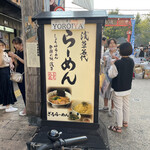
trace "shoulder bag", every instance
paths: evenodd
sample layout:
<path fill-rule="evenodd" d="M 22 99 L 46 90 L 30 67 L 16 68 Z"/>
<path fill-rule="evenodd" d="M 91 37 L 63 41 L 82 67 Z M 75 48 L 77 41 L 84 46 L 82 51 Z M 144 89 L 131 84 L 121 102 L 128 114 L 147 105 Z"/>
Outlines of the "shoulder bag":
<path fill-rule="evenodd" d="M 22 74 L 18 72 L 12 72 L 10 76 L 10 80 L 14 82 L 21 83 L 22 83 L 23 79 L 23 77 L 24 71 Z"/>

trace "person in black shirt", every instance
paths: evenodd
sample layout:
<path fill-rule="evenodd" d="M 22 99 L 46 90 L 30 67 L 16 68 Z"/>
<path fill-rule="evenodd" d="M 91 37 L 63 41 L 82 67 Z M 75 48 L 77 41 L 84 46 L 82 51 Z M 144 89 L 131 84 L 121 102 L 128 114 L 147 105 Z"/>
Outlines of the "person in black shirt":
<path fill-rule="evenodd" d="M 112 130 L 112 131 L 120 133 L 122 132 L 121 128 L 123 127 L 121 126 L 128 127 L 129 119 L 129 98 L 131 91 L 132 81 L 132 77 L 133 73 L 134 63 L 133 59 L 128 56 L 132 54 L 132 47 L 130 43 L 127 42 L 120 45 L 120 50 L 119 52 L 122 58 L 121 59 L 114 62 L 112 62 L 112 64 L 108 72 L 110 78 L 112 78 L 112 89 L 114 90 L 113 94 L 114 106 L 115 111 L 115 115 L 116 121 L 115 119 L 116 125 L 114 126 L 109 126 L 108 129 Z"/>
<path fill-rule="evenodd" d="M 17 51 L 15 52 L 17 53 L 10 52 L 9 55 L 10 56 L 14 59 L 16 59 L 17 63 L 16 72 L 18 72 L 22 74 L 23 74 L 23 79 L 22 83 L 18 83 L 18 86 L 21 92 L 24 102 L 24 103 L 26 107 L 26 103 L 25 90 L 25 86 L 24 71 L 24 57 L 23 48 L 23 44 L 21 38 L 17 37 L 13 40 L 15 42 L 13 43 Z M 18 114 L 21 116 L 25 116 L 26 114 L 26 109 L 25 109 Z"/>
<path fill-rule="evenodd" d="M 140 49 L 139 57 L 144 57 L 144 48 L 143 47 L 141 48 Z"/>

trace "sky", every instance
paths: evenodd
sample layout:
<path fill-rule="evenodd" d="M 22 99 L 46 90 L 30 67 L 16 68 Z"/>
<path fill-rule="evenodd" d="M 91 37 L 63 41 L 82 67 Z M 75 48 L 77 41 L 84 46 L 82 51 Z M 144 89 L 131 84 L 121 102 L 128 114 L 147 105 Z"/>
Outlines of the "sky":
<path fill-rule="evenodd" d="M 150 0 L 94 0 L 94 10 L 104 9 L 108 11 L 107 12 L 111 11 L 112 9 L 116 10 L 114 9 L 119 9 L 121 14 L 127 14 L 136 15 L 138 13 L 142 14 L 140 15 L 150 14 Z M 66 10 L 74 10 L 78 11 L 79 10 L 83 10 L 82 8 L 77 6 L 73 4 L 72 5 L 72 0 L 65 0 L 66 8 Z"/>
<path fill-rule="evenodd" d="M 117 9 L 117 7 L 120 11 L 121 13 L 130 14 L 137 14 L 138 11 L 141 15 L 143 14 L 147 14 L 149 13 L 150 15 L 150 0 L 94 0 L 94 9 Z M 129 11 L 131 10 L 137 10 L 135 11 Z M 128 10 L 126 11 L 121 11 L 122 10 Z"/>

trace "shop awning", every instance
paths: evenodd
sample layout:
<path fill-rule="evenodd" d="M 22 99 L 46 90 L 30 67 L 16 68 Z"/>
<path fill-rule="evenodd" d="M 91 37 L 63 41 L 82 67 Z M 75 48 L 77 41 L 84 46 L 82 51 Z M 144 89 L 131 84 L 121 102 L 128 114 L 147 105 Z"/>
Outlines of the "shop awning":
<path fill-rule="evenodd" d="M 73 2 L 72 3 L 77 5 L 85 9 L 90 10 L 94 10 L 94 0 L 73 0 Z"/>

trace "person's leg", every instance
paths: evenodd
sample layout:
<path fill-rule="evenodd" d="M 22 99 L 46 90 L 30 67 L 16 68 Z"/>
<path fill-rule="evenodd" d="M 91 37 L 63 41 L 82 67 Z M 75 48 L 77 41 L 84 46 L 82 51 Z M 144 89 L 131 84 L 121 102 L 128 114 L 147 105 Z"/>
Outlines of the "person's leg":
<path fill-rule="evenodd" d="M 104 107 L 108 107 L 108 98 L 104 98 Z"/>
<path fill-rule="evenodd" d="M 126 127 L 128 127 L 129 119 L 129 95 L 125 96 L 123 98 L 123 125 Z"/>
<path fill-rule="evenodd" d="M 114 109 L 114 103 L 112 98 L 111 105 L 111 109 Z"/>
<path fill-rule="evenodd" d="M 24 77 L 22 83 L 18 83 L 18 86 L 22 95 L 25 106 L 26 106 L 26 102 L 25 91 L 25 82 Z M 21 116 L 26 116 L 26 108 L 23 109 L 25 110 L 20 111 L 19 114 Z"/>
<path fill-rule="evenodd" d="M 10 105 L 13 105 L 17 100 L 14 94 L 13 85 L 11 80 L 10 79 L 10 68 L 8 67 L 3 67 L 5 68 L 0 68 L 0 104 L 2 104 L 1 107 L 1 109 L 5 109 L 5 112 L 13 112 L 18 110 L 18 108 L 15 108 Z"/>
<path fill-rule="evenodd" d="M 111 103 L 111 107 L 108 113 L 108 116 L 111 117 L 114 115 L 114 106 L 113 97 L 114 91 L 111 91 L 110 98 Z"/>
<path fill-rule="evenodd" d="M 108 102 L 109 97 L 110 98 L 111 91 L 111 87 L 110 84 L 105 94 L 104 103 L 104 108 L 108 111 L 109 111 Z"/>
<path fill-rule="evenodd" d="M 24 79 L 22 83 L 18 83 L 18 86 L 22 95 L 24 103 L 26 106 L 26 102 L 25 91 L 25 86 Z"/>
<path fill-rule="evenodd" d="M 115 118 L 117 125 L 117 126 L 121 128 L 122 127 L 123 119 L 123 113 L 122 109 L 123 105 L 122 99 L 124 98 L 117 96 L 114 94 L 114 101 L 113 99 L 114 103 L 114 108 L 115 114 Z"/>
<path fill-rule="evenodd" d="M 123 131 L 121 129 L 123 120 L 122 105 L 122 97 L 119 97 L 114 94 L 114 100 L 113 98 L 114 103 L 115 117 L 115 121 L 117 125 L 113 126 L 108 126 L 108 129 L 115 132 L 121 133 Z"/>

